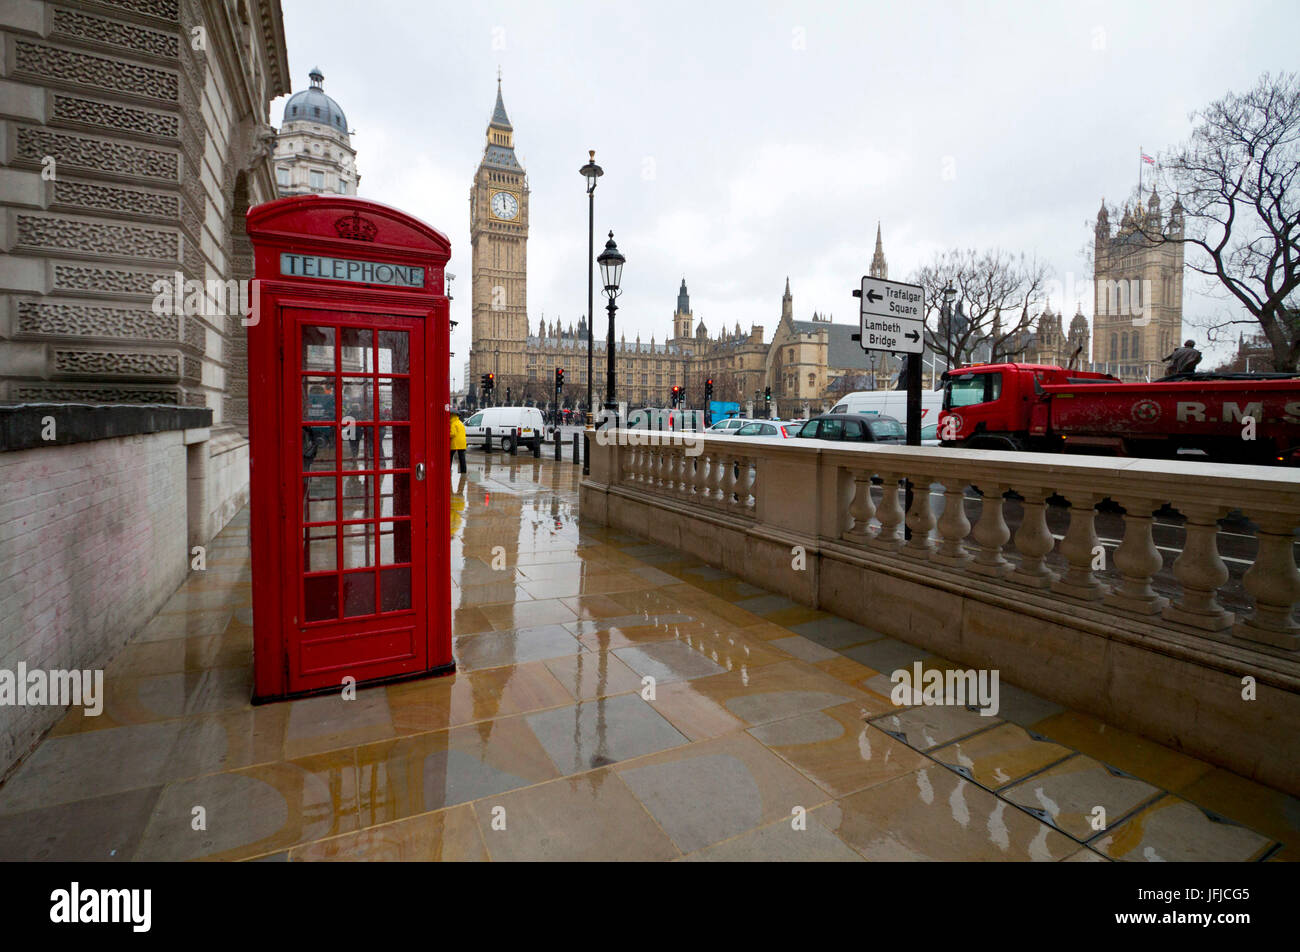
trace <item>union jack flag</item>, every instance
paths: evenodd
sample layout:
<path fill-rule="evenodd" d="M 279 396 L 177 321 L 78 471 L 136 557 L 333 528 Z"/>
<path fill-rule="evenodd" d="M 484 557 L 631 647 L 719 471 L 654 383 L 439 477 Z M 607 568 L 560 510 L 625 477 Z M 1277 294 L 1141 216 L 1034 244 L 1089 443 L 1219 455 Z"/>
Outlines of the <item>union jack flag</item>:
<path fill-rule="evenodd" d="M 1140 152 L 1141 160 L 1147 164 L 1155 165 L 1155 159 L 1144 152 Z"/>

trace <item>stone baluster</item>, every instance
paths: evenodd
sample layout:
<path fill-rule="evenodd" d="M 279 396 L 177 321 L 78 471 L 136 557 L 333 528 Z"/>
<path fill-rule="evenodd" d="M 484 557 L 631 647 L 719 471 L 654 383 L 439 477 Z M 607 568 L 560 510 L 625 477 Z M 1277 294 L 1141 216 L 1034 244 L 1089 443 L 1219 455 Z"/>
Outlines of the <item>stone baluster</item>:
<path fill-rule="evenodd" d="M 871 539 L 870 523 L 875 514 L 875 506 L 871 498 L 871 470 L 853 470 L 854 494 L 849 512 L 853 524 L 842 534 L 845 539 L 861 543 L 867 543 Z"/>
<path fill-rule="evenodd" d="M 902 550 L 904 554 L 927 560 L 934 546 L 929 534 L 936 524 L 930 502 L 930 488 L 933 478 L 925 474 L 912 479 L 912 503 L 905 517 L 905 524 L 911 533 Z"/>
<path fill-rule="evenodd" d="M 1020 584 L 1034 588 L 1048 588 L 1057 576 L 1047 567 L 1046 558 L 1054 550 L 1055 542 L 1047 522 L 1046 498 L 1051 494 L 1050 490 L 1040 487 L 1027 487 L 1016 490 L 1022 495 L 1022 518 L 1014 537 L 1015 547 L 1021 559 L 1009 578 Z"/>
<path fill-rule="evenodd" d="M 901 544 L 900 535 L 905 516 L 900 500 L 899 475 L 886 472 L 881 474 L 882 484 L 881 500 L 876 509 L 875 515 L 880 525 L 879 531 L 869 543 L 874 547 L 887 550 L 897 550 Z"/>
<path fill-rule="evenodd" d="M 626 463 L 624 471 L 625 482 L 635 485 L 640 483 L 640 470 L 643 452 L 641 446 L 633 445 L 625 448 L 625 457 Z"/>
<path fill-rule="evenodd" d="M 973 561 L 968 565 L 969 570 L 980 575 L 998 578 L 1008 576 L 1015 568 L 1004 556 L 1002 550 L 1012 535 L 1005 521 L 1003 494 L 1008 487 L 996 484 L 985 484 L 979 487 L 982 491 L 980 513 L 972 531 L 972 538 L 975 544 Z"/>
<path fill-rule="evenodd" d="M 729 452 L 720 457 L 723 470 L 721 483 L 722 493 L 721 504 L 724 509 L 731 509 L 735 504 L 734 496 L 737 484 L 737 474 L 735 458 Z"/>
<path fill-rule="evenodd" d="M 1211 631 L 1218 631 L 1231 627 L 1234 621 L 1233 614 L 1224 610 L 1218 601 L 1217 590 L 1227 581 L 1229 574 L 1217 548 L 1218 521 L 1227 511 L 1226 507 L 1203 505 L 1177 505 L 1185 518 L 1185 538 L 1183 548 L 1173 565 L 1173 573 L 1182 586 L 1181 597 L 1163 609 L 1162 616 L 1167 620 Z"/>
<path fill-rule="evenodd" d="M 1124 508 L 1124 536 L 1114 555 L 1115 566 L 1121 574 L 1121 581 L 1104 600 L 1107 605 L 1144 615 L 1157 615 L 1168 605 L 1168 599 L 1158 595 L 1152 587 L 1152 579 L 1163 567 L 1163 559 L 1153 540 L 1153 513 L 1160 505 L 1157 501 L 1149 498 L 1125 496 L 1116 499 Z"/>
<path fill-rule="evenodd" d="M 1060 548 L 1068 566 L 1065 575 L 1053 582 L 1051 588 L 1054 592 L 1089 601 L 1100 600 L 1106 594 L 1105 587 L 1094 574 L 1093 565 L 1097 558 L 1099 549 L 1104 553 L 1095 531 L 1095 506 L 1098 500 L 1095 495 L 1079 493 L 1071 496 L 1070 520 Z"/>
<path fill-rule="evenodd" d="M 1242 619 L 1232 631 L 1236 637 L 1268 644 L 1294 651 L 1300 651 L 1300 628 L 1294 620 L 1294 611 L 1300 599 L 1300 573 L 1297 569 L 1293 551 L 1295 519 L 1281 515 L 1251 513 L 1258 527 L 1256 533 L 1258 548 L 1255 560 L 1243 577 L 1243 586 L 1254 599 L 1255 607 L 1253 614 Z"/>
<path fill-rule="evenodd" d="M 752 510 L 756 501 L 752 494 L 756 481 L 755 463 L 753 459 L 747 457 L 739 458 L 739 474 L 737 478 L 736 503 L 737 508 L 743 512 Z"/>
<path fill-rule="evenodd" d="M 965 482 L 951 477 L 944 480 L 944 509 L 938 521 L 939 543 L 931 554 L 931 562 L 956 567 L 965 566 L 972 559 L 963 542 L 971 529 L 971 525 L 965 513 L 964 502 Z"/>
<path fill-rule="evenodd" d="M 707 500 L 710 505 L 717 507 L 722 505 L 724 497 L 725 476 L 723 454 L 712 451 L 709 455 L 708 490 Z"/>
<path fill-rule="evenodd" d="M 694 498 L 698 501 L 705 504 L 712 502 L 710 482 L 710 476 L 713 454 L 702 453 L 695 458 L 694 487 Z"/>
<path fill-rule="evenodd" d="M 675 446 L 669 445 L 663 448 L 666 462 L 664 489 L 669 495 L 675 495 L 677 491 L 680 462 L 680 456 Z"/>
<path fill-rule="evenodd" d="M 692 461 L 686 454 L 684 447 L 676 446 L 673 451 L 675 460 L 673 492 L 679 496 L 689 495 L 689 486 L 693 480 L 691 475 Z"/>

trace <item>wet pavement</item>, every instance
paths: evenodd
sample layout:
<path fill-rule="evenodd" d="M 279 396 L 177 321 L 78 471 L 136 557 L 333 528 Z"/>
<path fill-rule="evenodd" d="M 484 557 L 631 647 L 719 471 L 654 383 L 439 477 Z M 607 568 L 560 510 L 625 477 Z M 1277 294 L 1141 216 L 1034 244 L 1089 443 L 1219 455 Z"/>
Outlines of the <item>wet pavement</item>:
<path fill-rule="evenodd" d="M 1300 855 L 1300 801 L 1004 683 L 997 717 L 960 707 L 895 707 L 888 673 L 919 660 L 926 669 L 953 667 L 925 650 L 767 592 L 683 553 L 578 520 L 576 466 L 523 456 L 510 460 L 473 453 L 467 479 L 451 475 L 454 624 L 456 675 L 359 690 L 354 701 L 331 696 L 251 707 L 251 620 L 246 511 L 209 546 L 207 571 L 193 575 L 105 670 L 107 698 L 101 717 L 70 711 L 0 789 L 0 859 L 167 860 L 214 859 L 675 860 L 1288 860 Z"/>

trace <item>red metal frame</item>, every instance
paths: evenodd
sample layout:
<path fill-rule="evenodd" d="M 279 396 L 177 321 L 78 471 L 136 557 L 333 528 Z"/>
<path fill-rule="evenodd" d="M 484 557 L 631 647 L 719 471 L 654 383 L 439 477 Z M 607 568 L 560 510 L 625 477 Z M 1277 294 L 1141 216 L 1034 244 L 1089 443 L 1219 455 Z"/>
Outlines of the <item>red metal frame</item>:
<path fill-rule="evenodd" d="M 339 690 L 346 676 L 371 683 L 452 671 L 449 527 L 450 485 L 443 465 L 448 461 L 449 307 L 444 292 L 444 267 L 450 256 L 450 242 L 436 230 L 388 206 L 340 196 L 299 196 L 257 206 L 248 212 L 248 231 L 255 253 L 257 321 L 248 328 L 255 702 Z M 368 486 L 376 509 L 366 525 L 410 521 L 411 608 L 331 620 L 306 621 L 302 591 L 303 453 L 302 377 L 299 335 L 304 324 L 395 330 L 410 333 L 409 374 L 387 373 L 377 366 L 368 374 L 344 373 L 337 330 L 333 372 L 335 395 L 332 420 L 314 429 L 332 426 L 334 452 L 341 453 L 342 383 L 347 376 L 372 383 L 373 436 L 401 421 L 381 421 L 379 388 L 385 378 L 409 381 L 409 519 L 381 519 L 379 486 Z M 280 252 L 424 267 L 424 287 L 404 288 L 280 275 Z M 343 525 L 343 475 L 335 479 L 335 518 Z M 340 607 L 345 570 L 339 541 L 335 566 Z M 413 478 L 417 462 L 427 466 L 423 483 Z M 378 574 L 374 574 L 375 609 L 381 609 Z M 373 438 L 367 451 L 379 454 Z"/>

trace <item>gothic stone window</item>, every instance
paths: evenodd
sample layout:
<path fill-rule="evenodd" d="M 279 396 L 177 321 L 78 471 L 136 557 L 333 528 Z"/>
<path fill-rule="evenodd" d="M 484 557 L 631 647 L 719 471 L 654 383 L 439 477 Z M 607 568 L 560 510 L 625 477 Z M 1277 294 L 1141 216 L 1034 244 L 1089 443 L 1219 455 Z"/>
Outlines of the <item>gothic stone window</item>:
<path fill-rule="evenodd" d="M 1118 335 L 1112 333 L 1110 341 L 1110 360 L 1114 361 L 1118 360 Z"/>
<path fill-rule="evenodd" d="M 324 175 L 323 171 L 312 169 L 309 174 L 310 178 L 310 187 L 315 189 L 324 188 Z"/>

